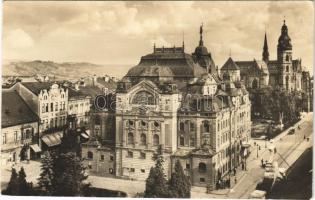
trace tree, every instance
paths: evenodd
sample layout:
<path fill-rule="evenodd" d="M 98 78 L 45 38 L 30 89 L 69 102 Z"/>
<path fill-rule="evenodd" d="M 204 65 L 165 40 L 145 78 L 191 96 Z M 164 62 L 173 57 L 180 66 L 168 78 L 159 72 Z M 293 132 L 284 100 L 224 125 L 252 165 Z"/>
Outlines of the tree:
<path fill-rule="evenodd" d="M 53 181 L 54 177 L 53 164 L 53 159 L 50 153 L 48 152 L 47 151 L 43 158 L 41 164 L 41 171 L 39 179 L 38 177 L 38 182 L 39 188 L 43 191 L 43 195 L 47 195 L 48 196 L 52 195 L 53 191 Z"/>
<path fill-rule="evenodd" d="M 26 174 L 23 167 L 21 167 L 21 168 L 18 175 L 19 192 L 19 195 L 24 196 L 26 196 L 30 194 L 30 189 L 29 185 L 26 180 Z"/>
<path fill-rule="evenodd" d="M 7 187 L 3 192 L 3 194 L 8 195 L 19 195 L 19 186 L 18 175 L 15 168 L 12 168 L 10 181 L 9 182 Z"/>
<path fill-rule="evenodd" d="M 54 183 L 54 195 L 63 196 L 79 196 L 83 195 L 83 191 L 90 185 L 84 182 L 87 178 L 88 177 L 85 172 L 85 168 L 83 165 L 81 158 L 77 157 L 75 152 L 69 152 L 67 153 L 61 153 L 55 161 L 55 165 L 54 174 L 55 178 Z"/>
<path fill-rule="evenodd" d="M 156 162 L 155 167 L 150 168 L 150 172 L 148 177 L 146 181 L 146 188 L 144 193 L 144 197 L 149 198 L 166 198 L 170 196 L 167 185 L 167 181 L 165 177 L 163 166 L 164 159 L 163 158 L 161 149 L 159 147 L 158 152 L 158 153 L 153 156 L 153 158 Z"/>
<path fill-rule="evenodd" d="M 171 192 L 172 197 L 175 198 L 190 198 L 191 194 L 191 186 L 190 182 L 188 178 L 184 173 L 184 171 L 181 165 L 179 160 L 177 160 L 175 164 L 174 172 L 172 173 L 171 178 L 169 184 L 169 188 Z"/>

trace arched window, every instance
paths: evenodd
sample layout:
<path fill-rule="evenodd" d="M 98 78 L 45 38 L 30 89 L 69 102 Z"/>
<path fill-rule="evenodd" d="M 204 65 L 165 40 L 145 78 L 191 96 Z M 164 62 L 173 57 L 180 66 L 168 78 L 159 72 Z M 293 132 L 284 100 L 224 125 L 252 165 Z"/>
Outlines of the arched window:
<path fill-rule="evenodd" d="M 93 152 L 89 151 L 87 153 L 87 158 L 89 159 L 93 159 Z"/>
<path fill-rule="evenodd" d="M 286 69 L 286 71 L 289 72 L 289 66 L 287 64 Z"/>
<path fill-rule="evenodd" d="M 139 92 L 134 96 L 132 100 L 132 104 L 140 104 L 151 105 L 155 105 L 155 100 L 154 95 L 146 91 L 141 91 Z"/>
<path fill-rule="evenodd" d="M 155 146 L 159 145 L 159 137 L 156 133 L 153 137 L 153 145 Z"/>
<path fill-rule="evenodd" d="M 200 163 L 199 164 L 199 172 L 202 173 L 206 172 L 207 170 L 206 164 L 202 162 Z"/>
<path fill-rule="evenodd" d="M 141 145 L 146 145 L 146 135 L 145 134 L 141 134 L 140 138 L 141 142 Z"/>
<path fill-rule="evenodd" d="M 129 132 L 128 135 L 128 144 L 134 144 L 134 137 L 132 132 Z"/>
<path fill-rule="evenodd" d="M 180 146 L 184 146 L 184 142 L 185 140 L 183 135 L 181 135 L 180 138 Z"/>
<path fill-rule="evenodd" d="M 100 125 L 101 123 L 100 116 L 96 115 L 95 118 L 95 125 Z"/>

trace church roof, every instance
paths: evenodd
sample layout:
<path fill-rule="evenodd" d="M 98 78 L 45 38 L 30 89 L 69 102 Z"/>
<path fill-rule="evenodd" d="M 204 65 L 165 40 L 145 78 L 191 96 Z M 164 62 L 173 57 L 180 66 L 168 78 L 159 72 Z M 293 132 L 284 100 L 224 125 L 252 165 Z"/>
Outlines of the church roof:
<path fill-rule="evenodd" d="M 240 70 L 239 66 L 235 63 L 231 57 L 228 58 L 228 59 L 222 67 L 221 70 Z"/>
<path fill-rule="evenodd" d="M 269 70 L 267 64 L 263 61 L 254 59 L 253 61 L 237 61 L 235 62 L 240 69 L 241 74 L 246 74 L 252 71 L 253 70 L 258 70 L 263 73 L 265 74 L 269 74 Z"/>

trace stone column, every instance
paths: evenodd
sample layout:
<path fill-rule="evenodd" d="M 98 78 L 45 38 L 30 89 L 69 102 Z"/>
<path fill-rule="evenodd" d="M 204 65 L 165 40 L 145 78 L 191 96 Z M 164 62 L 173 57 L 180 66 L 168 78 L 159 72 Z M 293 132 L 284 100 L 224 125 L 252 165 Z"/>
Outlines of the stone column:
<path fill-rule="evenodd" d="M 148 122 L 147 138 L 147 147 L 149 150 L 152 146 L 152 134 L 151 129 L 152 131 L 151 126 L 152 126 L 151 122 Z"/>
<path fill-rule="evenodd" d="M 160 125 L 160 130 L 161 136 L 160 143 L 163 150 L 165 147 L 165 126 L 163 122 L 161 122 Z"/>
<path fill-rule="evenodd" d="M 126 146 L 126 131 L 127 131 L 125 127 L 125 125 L 126 121 L 122 120 L 122 146 Z"/>
<path fill-rule="evenodd" d="M 135 148 L 139 147 L 139 140 L 140 142 L 138 130 L 140 120 L 139 122 L 137 121 L 133 122 L 135 123 L 135 129 L 133 135 L 134 133 L 134 140 Z"/>
<path fill-rule="evenodd" d="M 200 138 L 201 134 L 201 126 L 202 124 L 200 120 L 198 118 L 196 121 L 196 148 L 199 148 L 200 146 L 201 140 L 200 142 L 201 136 Z"/>

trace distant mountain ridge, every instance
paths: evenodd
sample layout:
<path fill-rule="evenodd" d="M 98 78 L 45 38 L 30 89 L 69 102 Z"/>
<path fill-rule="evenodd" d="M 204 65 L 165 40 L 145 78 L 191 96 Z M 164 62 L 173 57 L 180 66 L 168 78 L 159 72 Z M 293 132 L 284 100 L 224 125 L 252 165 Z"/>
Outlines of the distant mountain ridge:
<path fill-rule="evenodd" d="M 77 79 L 81 77 L 84 77 L 95 74 L 99 76 L 106 75 L 114 76 L 115 77 L 120 78 L 127 72 L 130 65 L 108 65 L 110 64 L 104 65 L 96 64 L 85 62 L 68 62 L 58 63 L 51 61 L 33 60 L 35 61 L 15 61 L 7 62 L 9 61 L 3 63 L 2 74 L 4 76 L 32 76 L 38 74 L 46 75 L 50 76 L 54 76 L 59 79 Z M 112 70 L 116 68 L 118 70 Z"/>

